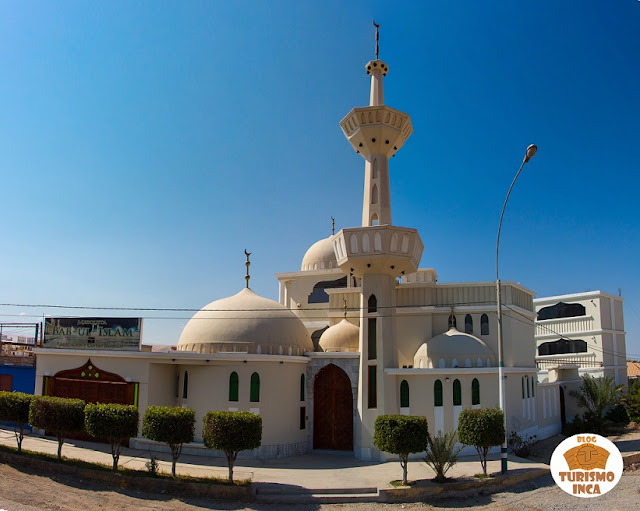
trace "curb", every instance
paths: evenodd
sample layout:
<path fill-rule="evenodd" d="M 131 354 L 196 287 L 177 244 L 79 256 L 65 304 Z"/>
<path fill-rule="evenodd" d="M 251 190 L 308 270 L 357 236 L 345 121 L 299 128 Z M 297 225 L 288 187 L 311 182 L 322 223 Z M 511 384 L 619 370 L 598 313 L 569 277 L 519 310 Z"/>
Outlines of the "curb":
<path fill-rule="evenodd" d="M 251 485 L 247 487 L 230 486 L 178 480 L 160 479 L 144 476 L 136 477 L 122 473 L 85 468 L 49 461 L 37 459 L 15 453 L 0 452 L 0 461 L 17 469 L 30 468 L 37 470 L 44 476 L 61 474 L 74 476 L 79 479 L 83 479 L 103 482 L 113 486 L 113 491 L 126 488 L 144 492 L 159 494 L 168 494 L 182 497 L 187 496 L 197 498 L 205 497 L 214 499 L 253 502 L 256 496 L 255 488 Z"/>

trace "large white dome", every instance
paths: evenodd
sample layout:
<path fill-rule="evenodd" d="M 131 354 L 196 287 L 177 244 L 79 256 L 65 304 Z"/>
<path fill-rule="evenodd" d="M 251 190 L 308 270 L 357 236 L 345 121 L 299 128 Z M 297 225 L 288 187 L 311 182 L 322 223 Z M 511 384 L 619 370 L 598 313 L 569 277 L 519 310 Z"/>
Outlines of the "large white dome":
<path fill-rule="evenodd" d="M 339 323 L 332 326 L 323 332 L 319 340 L 319 344 L 323 351 L 328 352 L 359 352 L 359 328 L 350 322 L 345 318 Z"/>
<path fill-rule="evenodd" d="M 495 358 L 490 348 L 480 339 L 470 334 L 460 332 L 455 328 L 450 328 L 450 330 L 430 339 L 419 347 L 414 357 L 414 368 L 482 367 L 495 365 Z"/>
<path fill-rule="evenodd" d="M 313 244 L 307 251 L 302 261 L 301 270 L 305 271 L 325 269 L 334 268 L 338 268 L 337 261 L 330 236 Z"/>
<path fill-rule="evenodd" d="M 194 351 L 198 353 L 242 352 L 281 355 L 301 355 L 305 352 L 313 351 L 313 344 L 305 326 L 292 312 L 279 303 L 260 296 L 249 289 L 244 289 L 235 295 L 210 303 L 192 317 L 184 328 L 179 340 L 177 349 L 183 351 Z"/>

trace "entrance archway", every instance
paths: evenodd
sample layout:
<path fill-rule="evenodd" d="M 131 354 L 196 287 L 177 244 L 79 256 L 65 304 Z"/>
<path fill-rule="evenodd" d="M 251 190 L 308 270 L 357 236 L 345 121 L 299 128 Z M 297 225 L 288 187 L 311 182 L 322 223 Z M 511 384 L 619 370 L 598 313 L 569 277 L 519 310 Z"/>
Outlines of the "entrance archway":
<path fill-rule="evenodd" d="M 314 381 L 314 400 L 313 445 L 314 449 L 342 450 L 353 451 L 353 397 L 350 380 L 345 371 L 333 364 L 329 364 L 320 370 L 317 374 Z"/>

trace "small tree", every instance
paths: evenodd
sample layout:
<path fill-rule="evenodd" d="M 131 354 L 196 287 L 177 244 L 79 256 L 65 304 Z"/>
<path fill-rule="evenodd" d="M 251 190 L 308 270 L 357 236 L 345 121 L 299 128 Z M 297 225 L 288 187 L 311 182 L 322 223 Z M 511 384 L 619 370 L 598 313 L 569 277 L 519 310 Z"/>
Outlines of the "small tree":
<path fill-rule="evenodd" d="M 262 430 L 262 419 L 259 415 L 247 412 L 221 412 L 210 411 L 204 416 L 203 437 L 206 447 L 224 451 L 228 462 L 229 481 L 233 483 L 233 467 L 239 451 L 255 449 L 261 446 Z"/>
<path fill-rule="evenodd" d="M 628 391 L 622 398 L 622 402 L 626 408 L 629 417 L 631 421 L 638 423 L 640 422 L 640 380 L 635 380 L 629 387 Z"/>
<path fill-rule="evenodd" d="M 117 470 L 118 466 L 119 457 L 124 446 L 128 439 L 137 435 L 138 430 L 139 414 L 137 409 L 134 405 L 111 404 L 97 404 L 87 404 L 85 408 L 85 429 L 90 436 L 108 439 L 110 443 L 113 460 L 113 470 Z"/>
<path fill-rule="evenodd" d="M 595 378 L 586 373 L 582 378 L 582 382 L 579 390 L 573 390 L 568 393 L 577 400 L 578 407 L 585 410 L 584 416 L 584 420 L 592 428 L 594 433 L 601 433 L 604 421 L 604 415 L 608 408 L 617 402 L 622 392 L 623 385 L 615 385 L 614 379 L 609 377 Z"/>
<path fill-rule="evenodd" d="M 408 457 L 410 453 L 422 452 L 426 450 L 428 441 L 428 427 L 427 418 L 420 416 L 386 415 L 381 415 L 376 418 L 374 425 L 374 435 L 373 442 L 376 447 L 382 451 L 399 455 L 401 466 L 403 470 L 403 484 L 407 486 L 407 469 Z"/>
<path fill-rule="evenodd" d="M 150 439 L 159 442 L 167 443 L 170 449 L 172 458 L 172 476 L 176 476 L 176 463 L 180 456 L 183 444 L 192 442 L 194 438 L 195 424 L 195 411 L 191 409 L 179 407 L 153 406 L 149 406 L 145 412 L 143 419 L 143 428 L 142 435 Z"/>
<path fill-rule="evenodd" d="M 61 450 L 65 439 L 68 435 L 82 431 L 84 424 L 84 410 L 85 404 L 83 400 L 46 396 L 34 396 L 30 404 L 29 417 L 29 422 L 33 427 L 45 430 L 50 432 L 58 439 L 58 459 L 61 459 Z"/>
<path fill-rule="evenodd" d="M 22 444 L 24 436 L 24 427 L 29 421 L 29 408 L 33 395 L 24 393 L 14 392 L 0 391 L 0 420 L 4 421 L 13 422 L 14 426 L 14 432 L 16 437 L 18 453 L 21 453 Z"/>
<path fill-rule="evenodd" d="M 462 448 L 461 446 L 456 447 L 457 437 L 455 431 L 449 431 L 443 435 L 439 430 L 435 437 L 428 436 L 427 441 L 428 446 L 424 460 L 428 466 L 432 468 L 436 474 L 435 481 L 441 483 L 446 481 L 445 473 L 458 462 L 458 455 Z"/>
<path fill-rule="evenodd" d="M 458 427 L 458 436 L 461 443 L 475 447 L 479 455 L 484 475 L 487 476 L 487 455 L 491 447 L 501 445 L 505 440 L 504 417 L 503 412 L 498 408 L 492 408 L 488 409 L 466 409 L 461 412 L 459 416 Z"/>

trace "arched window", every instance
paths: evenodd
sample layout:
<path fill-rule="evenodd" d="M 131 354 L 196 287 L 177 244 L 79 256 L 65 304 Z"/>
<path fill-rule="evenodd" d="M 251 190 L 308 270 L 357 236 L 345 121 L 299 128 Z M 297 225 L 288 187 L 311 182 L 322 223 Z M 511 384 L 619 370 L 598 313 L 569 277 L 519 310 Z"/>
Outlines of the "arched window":
<path fill-rule="evenodd" d="M 440 381 L 439 379 L 435 381 L 434 386 L 434 406 L 443 406 L 443 389 L 441 379 Z"/>
<path fill-rule="evenodd" d="M 461 404 L 462 399 L 461 394 L 461 384 L 460 382 L 457 378 L 453 383 L 453 405 L 456 406 L 460 406 Z"/>
<path fill-rule="evenodd" d="M 179 388 L 180 376 L 179 371 L 176 375 L 175 386 L 175 397 L 178 398 L 179 396 Z"/>
<path fill-rule="evenodd" d="M 237 372 L 231 372 L 229 379 L 229 401 L 237 402 L 239 394 L 239 378 Z"/>
<path fill-rule="evenodd" d="M 189 372 L 185 371 L 183 383 L 183 399 L 187 399 L 188 395 L 188 373 Z"/>
<path fill-rule="evenodd" d="M 479 382 L 477 378 L 472 379 L 472 405 L 476 405 L 480 404 L 480 389 Z"/>
<path fill-rule="evenodd" d="M 473 334 L 473 320 L 471 315 L 469 314 L 468 313 L 465 317 L 465 333 L 469 334 Z"/>
<path fill-rule="evenodd" d="M 401 402 L 400 406 L 403 407 L 409 407 L 409 386 L 407 381 L 403 380 L 401 383 L 400 388 L 400 402 Z"/>
<path fill-rule="evenodd" d="M 455 315 L 452 313 L 451 313 L 448 320 L 448 327 L 449 329 L 453 328 L 457 328 L 457 324 Z"/>
<path fill-rule="evenodd" d="M 305 375 L 303 374 L 301 374 L 300 387 L 300 401 L 305 401 Z"/>
<path fill-rule="evenodd" d="M 481 319 L 481 335 L 489 335 L 489 322 L 487 314 L 482 314 Z"/>
<path fill-rule="evenodd" d="M 371 204 L 377 204 L 378 202 L 378 190 L 377 185 L 374 184 L 371 194 Z"/>
<path fill-rule="evenodd" d="M 377 312 L 377 300 L 376 296 L 372 294 L 369 298 L 368 301 L 368 313 L 372 313 Z"/>
<path fill-rule="evenodd" d="M 451 362 L 451 367 L 453 368 L 457 368 L 459 367 L 458 362 L 456 358 L 453 358 Z"/>
<path fill-rule="evenodd" d="M 523 375 L 522 380 L 522 399 L 526 398 L 525 397 L 525 380 Z"/>
<path fill-rule="evenodd" d="M 532 377 L 531 382 L 531 389 L 532 397 L 535 397 L 535 385 L 536 381 L 535 381 L 534 377 Z"/>
<path fill-rule="evenodd" d="M 526 379 L 526 384 L 527 398 L 531 397 L 530 396 L 529 380 L 529 376 L 528 375 L 524 378 Z"/>
<path fill-rule="evenodd" d="M 260 402 L 260 378 L 257 372 L 255 372 L 251 375 L 250 386 L 250 402 Z"/>

